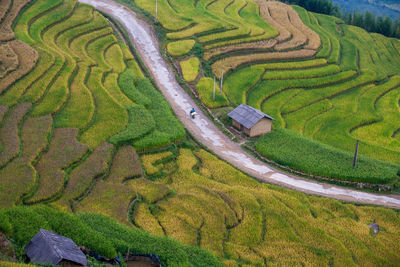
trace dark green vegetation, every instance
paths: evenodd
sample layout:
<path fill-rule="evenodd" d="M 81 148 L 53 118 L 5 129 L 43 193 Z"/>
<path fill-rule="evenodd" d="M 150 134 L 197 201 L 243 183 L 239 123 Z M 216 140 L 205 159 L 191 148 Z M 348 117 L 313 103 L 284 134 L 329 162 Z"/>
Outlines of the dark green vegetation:
<path fill-rule="evenodd" d="M 291 0 L 287 1 L 281 1 L 291 4 L 298 5 L 312 12 L 336 16 L 343 19 L 348 24 L 360 27 L 370 32 L 378 33 L 390 37 L 400 38 L 400 6 L 398 2 L 391 0 L 380 0 L 376 1 L 360 0 L 350 0 L 352 1 L 344 0 Z"/>
<path fill-rule="evenodd" d="M 214 256 L 210 253 L 197 247 L 186 246 L 171 238 L 165 237 L 154 236 L 143 230 L 125 226 L 105 216 L 89 213 L 82 213 L 76 215 L 58 211 L 48 207 L 42 206 L 34 207 L 16 207 L 5 210 L 0 210 L 1 217 L 0 224 L 0 231 L 10 236 L 16 245 L 16 250 L 20 257 L 23 255 L 23 248 L 38 231 L 41 228 L 52 231 L 64 236 L 71 238 L 79 246 L 84 246 L 108 258 L 113 258 L 119 254 L 126 254 L 128 250 L 132 253 L 143 254 L 147 254 L 156 253 L 164 266 L 222 266 L 221 262 Z"/>
<path fill-rule="evenodd" d="M 282 165 L 287 166 L 293 169 L 300 170 L 305 173 L 324 177 L 340 179 L 347 181 L 357 182 L 361 181 L 374 184 L 385 184 L 392 180 L 397 175 L 398 167 L 388 163 L 381 162 L 362 156 L 358 158 L 357 168 L 353 169 L 352 167 L 354 155 L 328 146 L 317 143 L 311 139 L 300 135 L 294 132 L 281 128 L 277 128 L 271 133 L 263 136 L 259 138 L 256 144 L 257 151 L 269 159 Z"/>

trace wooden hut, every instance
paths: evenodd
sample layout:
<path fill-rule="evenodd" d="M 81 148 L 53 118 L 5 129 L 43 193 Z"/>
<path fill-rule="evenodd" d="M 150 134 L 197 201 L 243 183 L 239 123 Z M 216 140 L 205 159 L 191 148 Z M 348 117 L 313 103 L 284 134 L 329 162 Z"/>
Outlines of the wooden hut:
<path fill-rule="evenodd" d="M 39 231 L 24 248 L 25 252 L 32 262 L 36 263 L 45 264 L 59 265 L 64 266 L 86 266 L 87 262 L 86 257 L 76 244 L 71 239 L 61 236 L 49 231 L 41 229 Z"/>
<path fill-rule="evenodd" d="M 242 104 L 226 115 L 231 118 L 233 126 L 237 129 L 244 132 L 246 134 L 251 137 L 257 136 L 271 132 L 272 120 L 276 120 L 268 115 L 250 106 Z"/>

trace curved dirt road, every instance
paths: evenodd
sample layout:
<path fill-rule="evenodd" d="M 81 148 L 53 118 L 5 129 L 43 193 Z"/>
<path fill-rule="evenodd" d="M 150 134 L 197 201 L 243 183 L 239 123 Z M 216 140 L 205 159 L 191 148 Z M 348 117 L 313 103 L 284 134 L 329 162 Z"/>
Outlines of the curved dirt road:
<path fill-rule="evenodd" d="M 274 184 L 302 192 L 341 200 L 386 206 L 400 209 L 400 196 L 388 195 L 381 195 L 363 192 L 308 180 L 287 174 L 273 168 L 258 160 L 243 150 L 240 145 L 232 141 L 219 130 L 208 117 L 203 114 L 188 94 L 183 90 L 175 79 L 174 73 L 163 59 L 160 53 L 158 43 L 151 26 L 146 22 L 142 20 L 132 11 L 126 7 L 111 0 L 79 0 L 80 2 L 89 4 L 101 11 L 108 14 L 120 22 L 127 30 L 130 36 L 131 41 L 162 92 L 177 116 L 194 137 L 214 152 L 221 158 L 229 162 L 238 168 L 251 175 L 261 181 Z M 193 106 L 200 115 L 194 120 L 189 118 L 188 112 Z"/>

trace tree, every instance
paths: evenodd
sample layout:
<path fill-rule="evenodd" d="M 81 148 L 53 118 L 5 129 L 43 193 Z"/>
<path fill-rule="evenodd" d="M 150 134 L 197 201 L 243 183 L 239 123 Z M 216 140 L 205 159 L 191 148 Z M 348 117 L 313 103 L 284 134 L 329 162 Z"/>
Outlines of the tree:
<path fill-rule="evenodd" d="M 376 28 L 377 26 L 377 32 L 382 34 L 386 36 L 392 36 L 393 30 L 392 31 L 393 25 L 393 21 L 388 16 L 383 19 L 382 17 L 379 17 L 378 16 Z"/>
<path fill-rule="evenodd" d="M 400 19 L 396 20 L 393 31 L 393 37 L 400 38 L 400 20 L 398 20 Z"/>
<path fill-rule="evenodd" d="M 359 27 L 363 27 L 364 25 L 364 19 L 362 14 L 354 12 L 353 15 L 352 21 L 352 25 L 358 26 Z"/>
<path fill-rule="evenodd" d="M 364 23 L 365 29 L 369 32 L 375 32 L 376 30 L 376 19 L 374 14 L 368 11 L 366 11 L 364 17 Z"/>

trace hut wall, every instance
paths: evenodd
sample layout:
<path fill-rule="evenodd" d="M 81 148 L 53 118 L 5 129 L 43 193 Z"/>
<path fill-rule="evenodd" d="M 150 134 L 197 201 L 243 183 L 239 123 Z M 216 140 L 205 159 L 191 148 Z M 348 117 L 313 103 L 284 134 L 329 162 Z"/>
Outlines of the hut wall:
<path fill-rule="evenodd" d="M 232 123 L 233 127 L 234 127 L 239 130 L 241 130 L 241 126 L 240 123 L 235 120 L 232 119 Z"/>
<path fill-rule="evenodd" d="M 250 129 L 249 133 L 245 132 L 247 134 L 251 137 L 257 136 L 271 132 L 271 128 L 272 122 L 270 119 L 264 118 L 263 118 Z"/>

